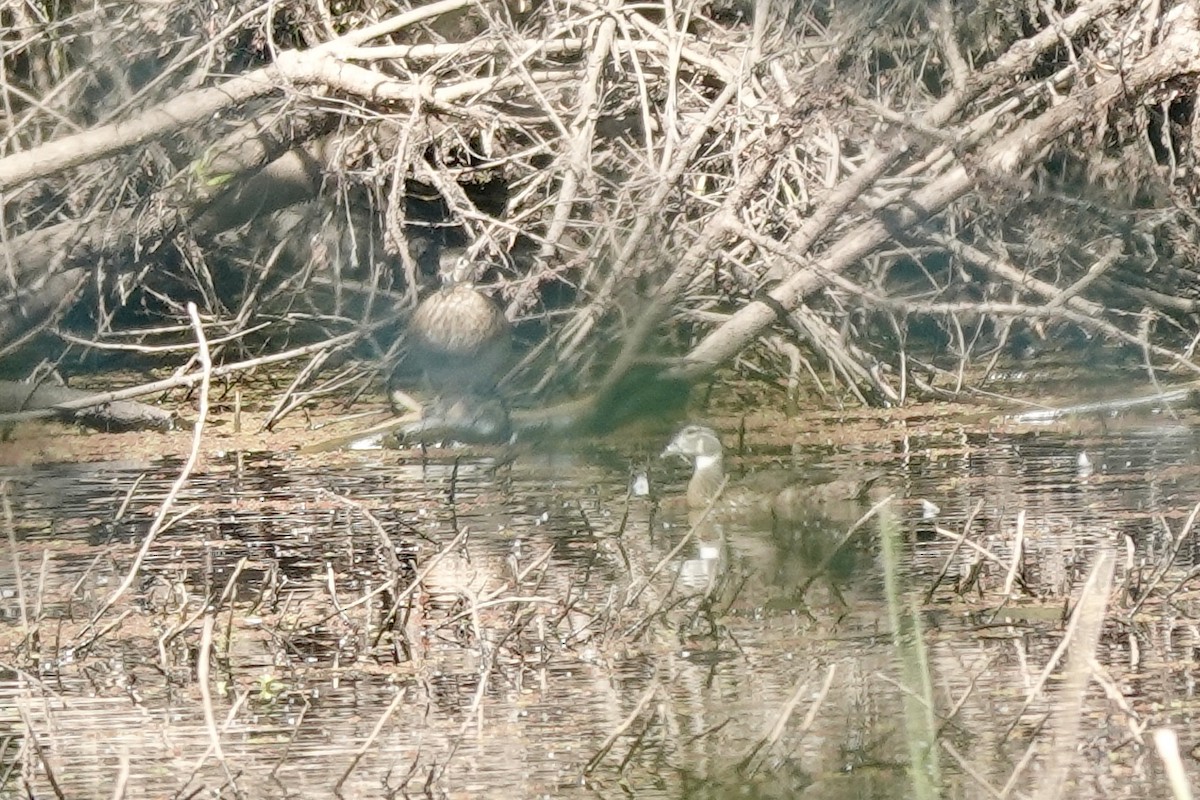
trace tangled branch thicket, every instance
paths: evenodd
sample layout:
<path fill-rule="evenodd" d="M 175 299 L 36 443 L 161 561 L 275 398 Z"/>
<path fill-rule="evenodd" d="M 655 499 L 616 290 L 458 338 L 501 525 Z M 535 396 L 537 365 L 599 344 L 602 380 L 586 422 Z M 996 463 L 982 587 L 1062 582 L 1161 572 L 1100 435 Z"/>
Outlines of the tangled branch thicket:
<path fill-rule="evenodd" d="M 962 375 L 1038 338 L 1059 342 L 1073 331 L 1131 350 L 1153 367 L 1195 371 L 1197 245 L 1195 80 L 1200 68 L 1200 17 L 1196 2 L 887 2 L 782 4 L 776 0 L 627 4 L 618 0 L 446 0 L 410 8 L 394 2 L 296 3 L 272 3 L 60 4 L 46 17 L 29 3 L 5 6 L 0 187 L 4 200 L 0 353 L 66 355 L 88 348 L 129 348 L 187 339 L 183 308 L 198 302 L 219 359 L 281 353 L 302 342 L 314 377 L 335 353 L 355 355 L 324 387 L 371 379 L 379 372 L 404 314 L 430 286 L 442 250 L 465 246 L 529 347 L 508 381 L 531 397 L 609 390 L 639 364 L 691 381 L 732 362 L 777 380 L 819 362 L 842 390 L 874 404 L 963 389 Z"/>

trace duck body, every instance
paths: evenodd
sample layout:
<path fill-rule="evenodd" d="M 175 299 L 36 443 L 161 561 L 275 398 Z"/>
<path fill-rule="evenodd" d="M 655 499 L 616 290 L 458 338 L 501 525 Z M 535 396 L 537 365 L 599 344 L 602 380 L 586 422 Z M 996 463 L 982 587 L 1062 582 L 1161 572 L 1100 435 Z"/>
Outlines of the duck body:
<path fill-rule="evenodd" d="M 685 495 L 690 510 L 703 510 L 711 506 L 718 516 L 744 516 L 749 520 L 769 518 L 776 522 L 800 522 L 808 519 L 855 520 L 865 509 L 865 501 L 879 474 L 864 477 L 817 481 L 805 481 L 797 474 L 785 470 L 751 474 L 745 481 L 728 481 L 724 466 L 724 451 L 717 433 L 710 428 L 700 425 L 689 425 L 678 432 L 662 453 L 662 457 L 679 456 L 690 461 L 694 467 Z"/>
<path fill-rule="evenodd" d="M 680 431 L 665 448 L 660 457 L 678 456 L 692 463 L 693 473 L 687 485 L 686 498 L 688 509 L 703 510 L 720 498 L 723 506 L 732 511 L 769 512 L 769 497 L 744 491 L 744 487 L 729 487 L 725 471 L 723 447 L 716 433 L 712 429 L 697 425 L 689 425 Z"/>
<path fill-rule="evenodd" d="M 501 309 L 471 283 L 463 282 L 446 287 L 426 297 L 410 317 L 407 334 L 412 361 L 422 372 L 434 393 L 440 396 L 452 395 L 458 397 L 489 392 L 494 389 L 500 372 L 511 353 L 511 328 Z"/>

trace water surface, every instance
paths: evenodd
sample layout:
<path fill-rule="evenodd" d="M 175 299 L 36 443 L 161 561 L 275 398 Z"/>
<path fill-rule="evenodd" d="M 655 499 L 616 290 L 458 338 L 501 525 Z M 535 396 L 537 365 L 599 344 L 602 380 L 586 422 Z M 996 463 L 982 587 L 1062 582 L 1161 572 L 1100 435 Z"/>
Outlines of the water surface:
<path fill-rule="evenodd" d="M 374 797 L 389 794 L 447 797 L 909 797 L 909 741 L 896 645 L 884 596 L 878 521 L 869 521 L 831 558 L 850 522 L 836 519 L 789 527 L 751 519 L 696 520 L 679 504 L 687 469 L 653 457 L 664 442 L 616 440 L 545 451 L 372 451 L 309 456 L 242 451 L 208 459 L 185 485 L 129 590 L 113 598 L 183 462 L 178 458 L 4 467 L 16 549 L 0 563 L 3 663 L 0 667 L 0 770 L 19 762 L 40 795 L 107 796 L 121 779 L 129 796 Z M 1153 420 L 1116 430 L 1006 429 L 912 418 L 902 424 L 882 419 L 856 443 L 783 424 L 723 429 L 738 482 L 766 470 L 883 471 L 900 535 L 905 594 L 923 626 L 946 796 L 980 797 L 988 786 L 1030 791 L 1060 752 L 1051 745 L 1057 685 L 1033 692 L 1067 629 L 1065 618 L 1099 552 L 1118 563 L 1099 652 L 1105 671 L 1085 697 L 1075 779 L 1084 795 L 1142 796 L 1129 788 L 1160 780 L 1141 730 L 1164 723 L 1191 735 L 1195 603 L 1185 578 L 1196 562 L 1196 538 L 1186 524 L 1200 498 L 1199 441 L 1192 427 Z M 632 476 L 649 468 L 651 496 L 631 494 Z M 21 787 L 19 769 L 7 775 L 4 793 Z M 208 651 L 207 700 L 198 667 Z"/>

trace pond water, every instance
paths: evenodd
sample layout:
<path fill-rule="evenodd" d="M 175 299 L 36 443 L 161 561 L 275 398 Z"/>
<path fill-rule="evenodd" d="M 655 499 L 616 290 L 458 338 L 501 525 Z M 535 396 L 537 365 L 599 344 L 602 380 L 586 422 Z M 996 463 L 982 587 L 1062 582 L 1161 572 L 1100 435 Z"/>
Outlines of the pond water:
<path fill-rule="evenodd" d="M 679 503 L 689 470 L 656 457 L 670 433 L 518 451 L 353 451 L 315 456 L 246 451 L 211 454 L 184 486 L 129 588 L 116 594 L 183 462 L 175 458 L 4 467 L 10 558 L 0 559 L 0 796 L 112 797 L 384 797 L 912 797 L 912 658 L 923 659 L 944 797 L 1035 796 L 1056 767 L 1069 760 L 1068 796 L 1166 796 L 1149 729 L 1178 729 L 1186 759 L 1195 745 L 1196 545 L 1189 518 L 1200 499 L 1200 438 L 1191 424 L 1154 418 L 1120 425 L 1012 430 L 938 413 L 870 418 L 720 424 L 739 483 L 770 471 L 881 471 L 890 508 L 845 537 L 854 520 L 811 520 L 789 527 L 751 517 L 698 519 Z M 1078 699 L 1056 654 L 1083 586 L 1101 556 L 1114 565 L 1095 660 Z M 899 572 L 902 614 L 912 612 L 921 632 L 917 657 L 896 640 L 885 584 L 889 565 Z M 880 543 L 890 516 L 900 550 L 892 563 Z M 651 494 L 631 491 L 646 470 Z M 848 423 L 870 435 L 836 435 Z"/>

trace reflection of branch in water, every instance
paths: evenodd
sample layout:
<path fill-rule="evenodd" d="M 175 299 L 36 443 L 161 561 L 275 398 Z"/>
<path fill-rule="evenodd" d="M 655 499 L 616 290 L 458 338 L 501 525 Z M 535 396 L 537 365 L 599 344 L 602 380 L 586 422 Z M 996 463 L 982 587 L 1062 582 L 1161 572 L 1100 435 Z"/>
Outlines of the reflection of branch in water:
<path fill-rule="evenodd" d="M 1094 402 L 1071 406 L 1023 412 L 1010 417 L 1016 423 L 1046 423 L 1056 421 L 1066 416 L 1082 414 L 1117 412 L 1152 406 L 1186 402 L 1194 406 L 1198 401 L 1196 388 L 1185 388 L 1143 397 Z"/>

